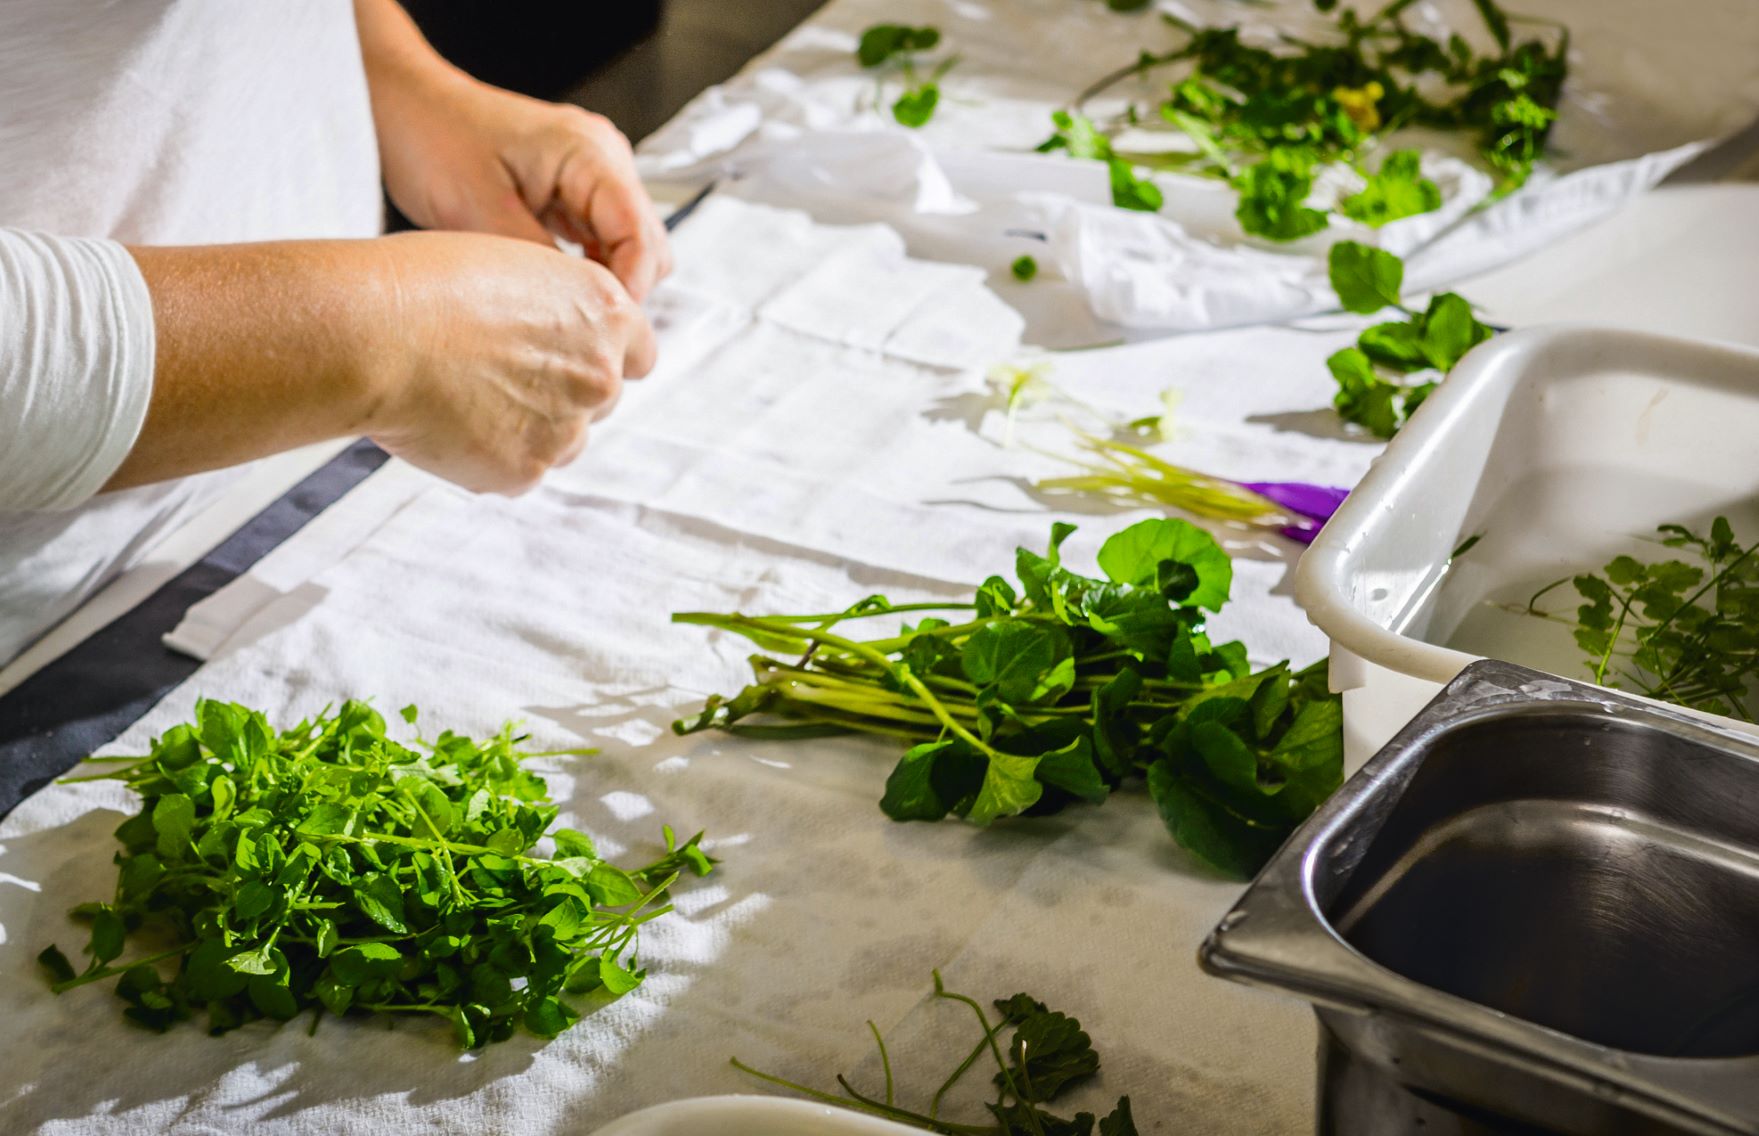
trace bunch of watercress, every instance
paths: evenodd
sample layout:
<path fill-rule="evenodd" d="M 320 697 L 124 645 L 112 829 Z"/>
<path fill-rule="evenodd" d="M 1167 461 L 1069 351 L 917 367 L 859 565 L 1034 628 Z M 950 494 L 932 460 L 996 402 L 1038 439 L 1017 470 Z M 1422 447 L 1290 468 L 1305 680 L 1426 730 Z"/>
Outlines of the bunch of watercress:
<path fill-rule="evenodd" d="M 1598 573 L 1585 573 L 1548 585 L 1533 597 L 1526 610 L 1542 616 L 1536 604 L 1544 595 L 1567 582 L 1583 600 L 1576 613 L 1574 637 L 1584 653 L 1593 682 L 1618 688 L 1628 686 L 1650 697 L 1703 711 L 1754 722 L 1751 700 L 1759 680 L 1759 542 L 1742 544 L 1725 517 L 1717 516 L 1705 536 L 1676 523 L 1659 527 L 1660 543 L 1685 555 L 1646 563 L 1626 554 L 1615 558 Z"/>
<path fill-rule="evenodd" d="M 1168 828 L 1182 847 L 1224 871 L 1248 876 L 1342 780 L 1340 703 L 1328 692 L 1323 662 L 1296 673 L 1285 662 L 1254 672 L 1239 642 L 1215 643 L 1204 633 L 1205 618 L 1227 602 L 1233 575 L 1230 558 L 1205 531 L 1183 520 L 1153 518 L 1110 536 L 1097 556 L 1104 579 L 1079 575 L 1061 563 L 1059 547 L 1074 527 L 1055 524 L 1047 554 L 1017 551 L 1018 588 L 996 575 L 983 582 L 970 603 L 895 604 L 877 595 L 836 613 L 758 616 L 735 613 L 680 613 L 673 620 L 735 632 L 771 653 L 752 657 L 756 681 L 731 698 L 712 697 L 699 715 L 673 725 L 680 734 L 716 727 L 757 737 L 788 738 L 857 730 L 911 743 L 887 782 L 880 807 L 896 820 L 939 820 L 951 814 L 983 826 L 1010 815 L 1050 813 L 1078 800 L 1098 805 L 1117 787 L 1144 780 Z M 844 627 L 861 619 L 942 611 L 884 637 L 860 640 Z"/>
<path fill-rule="evenodd" d="M 1327 366 L 1339 386 L 1333 403 L 1343 419 L 1361 425 L 1380 438 L 1391 438 L 1464 354 L 1493 335 L 1494 329 L 1476 319 L 1470 302 L 1452 292 L 1435 295 L 1422 312 L 1405 307 L 1400 298 L 1404 264 L 1391 253 L 1354 242 L 1340 242 L 1332 247 L 1329 257 L 1330 282 L 1345 310 L 1368 315 L 1390 307 L 1404 314 L 1406 319 L 1378 323 L 1362 331 L 1355 346 L 1343 349 L 1328 357 Z"/>
<path fill-rule="evenodd" d="M 913 26 L 897 24 L 878 24 L 865 29 L 858 42 L 856 57 L 862 67 L 878 73 L 879 91 L 878 101 L 883 101 L 884 76 L 895 71 L 904 82 L 904 89 L 891 105 L 892 116 L 900 125 L 918 129 L 930 120 L 938 106 L 940 95 L 939 82 L 957 61 L 957 56 L 947 57 L 934 65 L 925 75 L 918 70 L 922 55 L 938 46 L 942 34 L 933 26 Z"/>
<path fill-rule="evenodd" d="M 303 1011 L 433 1015 L 449 1020 L 462 1047 L 505 1039 L 520 1025 L 545 1038 L 557 1035 L 580 1016 L 566 994 L 627 993 L 644 979 L 635 957 L 639 927 L 669 911 L 665 891 L 682 870 L 705 875 L 714 864 L 693 838 L 680 845 L 666 829 L 667 854 L 640 870 L 626 871 L 604 862 L 585 833 L 550 827 L 557 816 L 542 779 L 525 768 L 511 728 L 480 742 L 448 732 L 416 749 L 391 740 L 379 713 L 357 701 L 277 733 L 262 714 L 236 704 L 203 700 L 192 723 L 167 730 L 144 758 L 119 758 L 124 767 L 107 774 L 141 794 L 142 808 L 117 829 L 119 878 L 113 898 L 73 909 L 91 922 L 87 966 L 79 973 L 54 945 L 38 956 L 57 992 L 112 978 L 133 1022 L 161 1031 L 200 1012 L 216 1034 L 262 1017 L 286 1021 Z M 145 953 L 119 962 L 132 939 Z M 555 851 L 539 856 L 534 847 L 547 835 Z"/>
<path fill-rule="evenodd" d="M 981 1035 L 965 1058 L 945 1077 L 924 1111 L 898 1105 L 892 1061 L 882 1034 L 871 1020 L 867 1024 L 878 1049 L 885 1081 L 883 1097 L 859 1092 L 844 1074 L 836 1078 L 842 1094 L 821 1091 L 759 1071 L 735 1058 L 731 1063 L 743 1072 L 810 1098 L 948 1136 L 1092 1136 L 1097 1125 L 1098 1136 L 1138 1136 L 1128 1095 L 1119 1098 L 1113 1110 L 1102 1119 L 1084 1111 L 1069 1119 L 1057 1116 L 1044 1107 L 1098 1073 L 1101 1059 L 1079 1021 L 1024 993 L 993 1002 L 1000 1018 L 992 1024 L 985 1009 L 972 997 L 947 990 L 938 971 L 933 973 L 935 998 L 968 1006 L 977 1019 Z M 995 1099 L 985 1103 L 993 1122 L 985 1124 L 958 1123 L 939 1116 L 944 1098 L 987 1052 L 998 1069 L 994 1075 Z"/>
<path fill-rule="evenodd" d="M 1335 210 L 1372 228 L 1440 205 L 1439 189 L 1422 172 L 1416 151 L 1396 151 L 1370 162 L 1388 136 L 1406 126 L 1470 133 L 1503 194 L 1521 186 L 1545 148 L 1567 70 L 1568 33 L 1560 28 L 1549 43 L 1514 38 L 1509 17 L 1491 0 L 1473 0 L 1496 50 L 1480 54 L 1457 32 L 1441 40 L 1412 29 L 1403 19 L 1413 0 L 1394 0 L 1366 19 L 1340 8 L 1325 41 L 1311 44 L 1287 37 L 1275 48 L 1246 44 L 1238 27 L 1197 27 L 1169 14 L 1163 18 L 1187 36 L 1183 45 L 1167 52 L 1141 52 L 1136 61 L 1091 85 L 1059 116 L 1056 135 L 1042 147 L 1113 162 L 1127 171 L 1139 166 L 1180 170 L 1225 179 L 1240 193 L 1236 218 L 1247 233 L 1278 241 L 1301 239 L 1329 226 L 1328 211 L 1307 204 L 1317 173 L 1327 165 L 1346 163 L 1363 179 L 1362 189 L 1339 200 Z M 1140 78 L 1176 65 L 1185 69 L 1164 98 L 1148 108 L 1133 104 L 1100 125 L 1082 115 L 1087 101 L 1125 79 Z M 1123 131 L 1174 130 L 1188 139 L 1190 149 L 1118 152 L 1110 141 Z M 1118 205 L 1143 209 L 1141 194 L 1127 182 Z M 1331 0 L 1315 0 L 1320 11 L 1332 11 Z M 1076 138 L 1090 135 L 1102 141 L 1077 144 Z"/>

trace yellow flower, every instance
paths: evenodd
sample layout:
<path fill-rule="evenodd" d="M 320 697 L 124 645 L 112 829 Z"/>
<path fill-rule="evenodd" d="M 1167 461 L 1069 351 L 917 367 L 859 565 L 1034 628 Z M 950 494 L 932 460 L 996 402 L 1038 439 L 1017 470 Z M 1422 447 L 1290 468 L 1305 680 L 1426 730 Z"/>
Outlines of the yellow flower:
<path fill-rule="evenodd" d="M 1375 80 L 1360 88 L 1337 87 L 1331 93 L 1358 128 L 1365 133 L 1371 133 L 1379 128 L 1382 121 L 1376 104 L 1385 93 L 1383 86 Z"/>

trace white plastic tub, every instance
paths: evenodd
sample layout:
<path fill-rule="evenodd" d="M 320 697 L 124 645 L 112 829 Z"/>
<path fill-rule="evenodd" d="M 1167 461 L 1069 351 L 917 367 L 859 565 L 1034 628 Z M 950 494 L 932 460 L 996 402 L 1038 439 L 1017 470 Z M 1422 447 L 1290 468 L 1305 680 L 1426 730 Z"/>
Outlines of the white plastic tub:
<path fill-rule="evenodd" d="M 1513 612 L 1544 583 L 1600 567 L 1621 552 L 1652 561 L 1665 551 L 1652 541 L 1658 524 L 1682 523 L 1704 532 L 1717 514 L 1728 515 L 1739 539 L 1759 539 L 1759 351 L 1595 327 L 1567 325 L 1509 332 L 1474 350 L 1404 427 L 1312 545 L 1297 570 L 1297 595 L 1311 620 L 1331 638 L 1331 682 L 1344 698 L 1346 762 L 1354 770 L 1469 662 L 1490 655 L 1581 680 L 1589 677 L 1568 626 Z M 1572 617 L 1578 596 L 1565 584 L 1539 605 Z M 1450 553 L 1475 534 L 1479 541 L 1449 566 Z"/>
<path fill-rule="evenodd" d="M 592 1136 L 809 1136 L 903 1136 L 921 1131 L 876 1117 L 821 1103 L 752 1095 L 728 1095 L 688 1099 L 641 1110 L 597 1130 Z"/>

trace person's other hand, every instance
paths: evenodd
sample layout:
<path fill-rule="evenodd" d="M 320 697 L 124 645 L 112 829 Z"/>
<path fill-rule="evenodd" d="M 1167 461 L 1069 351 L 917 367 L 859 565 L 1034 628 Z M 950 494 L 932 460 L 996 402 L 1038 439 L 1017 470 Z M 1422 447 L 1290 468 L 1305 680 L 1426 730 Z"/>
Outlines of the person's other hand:
<path fill-rule="evenodd" d="M 619 281 L 601 265 L 525 242 L 475 234 L 409 233 L 374 242 L 383 247 L 394 324 L 378 337 L 368 367 L 380 392 L 366 431 L 388 452 L 476 492 L 520 493 L 532 488 L 549 468 L 569 462 L 584 449 L 589 424 L 608 413 L 618 399 L 623 379 L 644 376 L 654 363 L 655 345 L 649 322 Z"/>
<path fill-rule="evenodd" d="M 574 106 L 547 103 L 483 84 L 433 58 L 432 63 L 418 62 L 373 71 L 373 100 L 385 183 L 392 201 L 412 222 L 424 228 L 487 232 L 551 245 L 555 235 L 585 247 L 588 256 L 607 266 L 638 303 L 672 267 L 666 232 L 636 172 L 629 142 L 607 119 Z"/>

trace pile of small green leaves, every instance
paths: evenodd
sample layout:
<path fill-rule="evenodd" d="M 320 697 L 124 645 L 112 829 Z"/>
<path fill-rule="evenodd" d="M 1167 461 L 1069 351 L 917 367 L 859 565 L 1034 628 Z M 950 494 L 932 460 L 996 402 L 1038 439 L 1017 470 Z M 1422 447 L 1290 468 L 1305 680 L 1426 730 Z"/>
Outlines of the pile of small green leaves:
<path fill-rule="evenodd" d="M 1024 992 L 993 1003 L 1001 1017 L 994 1024 L 975 998 L 946 990 L 938 970 L 934 975 L 934 998 L 967 1005 L 977 1017 L 981 1035 L 969 1053 L 942 1082 L 924 1112 L 897 1105 L 892 1063 L 884 1039 L 873 1021 L 867 1023 L 877 1045 L 885 1080 L 883 1098 L 859 1092 L 843 1074 L 836 1077 L 843 1094 L 820 1091 L 761 1072 L 734 1058 L 731 1064 L 748 1074 L 811 1098 L 949 1136 L 1094 1136 L 1097 1121 L 1097 1136 L 1137 1136 L 1128 1095 L 1120 1098 L 1112 1112 L 1102 1119 L 1084 1112 L 1067 1119 L 1049 1112 L 1045 1106 L 1099 1072 L 1100 1058 L 1078 1020 L 1048 1007 Z M 995 1099 L 985 1104 L 994 1122 L 987 1124 L 956 1123 L 939 1118 L 942 1101 L 986 1051 L 995 1063 Z M 1003 1036 L 1010 1028 L 1014 1034 L 1002 1044 Z"/>
<path fill-rule="evenodd" d="M 957 56 L 949 57 L 934 65 L 925 76 L 918 69 L 922 55 L 940 45 L 941 33 L 936 27 L 880 24 L 867 28 L 859 38 L 856 56 L 862 67 L 878 73 L 882 100 L 885 74 L 895 72 L 903 80 L 904 90 L 891 105 L 893 117 L 900 125 L 918 129 L 931 119 L 938 105 L 940 94 L 939 82 L 957 61 Z"/>
<path fill-rule="evenodd" d="M 234 704 L 203 700 L 192 724 L 175 726 L 155 741 L 149 754 L 108 775 L 140 793 L 143 808 L 117 829 L 119 874 L 114 898 L 73 909 L 92 924 L 82 973 L 53 945 L 39 955 L 56 992 L 112 978 L 133 1022 L 161 1031 L 201 1010 L 215 1035 L 262 1017 L 287 1021 L 304 1010 L 435 1015 L 450 1020 L 462 1047 L 505 1039 L 519 1026 L 551 1038 L 579 1018 L 565 994 L 624 994 L 644 979 L 634 958 L 639 926 L 666 913 L 665 891 L 683 869 L 705 875 L 713 864 L 694 838 L 680 846 L 666 829 L 667 854 L 641 870 L 627 872 L 604 862 L 585 833 L 550 827 L 556 816 L 542 779 L 525 769 L 510 727 L 482 743 L 448 732 L 418 750 L 389 739 L 380 714 L 357 700 L 277 734 L 262 714 Z M 147 945 L 147 954 L 121 963 L 129 939 Z M 536 856 L 533 847 L 547 834 L 555 854 Z"/>
<path fill-rule="evenodd" d="M 1567 70 L 1568 32 L 1559 28 L 1552 44 L 1514 38 L 1509 17 L 1491 0 L 1473 0 L 1496 49 L 1481 55 L 1457 32 L 1442 40 L 1414 31 L 1403 19 L 1414 0 L 1393 0 L 1368 19 L 1340 8 L 1324 44 L 1286 38 L 1276 50 L 1243 44 L 1238 27 L 1196 27 L 1168 14 L 1163 18 L 1186 35 L 1186 43 L 1171 52 L 1141 52 L 1137 61 L 1090 86 L 1057 120 L 1057 134 L 1042 147 L 1121 164 L 1179 170 L 1225 179 L 1240 193 L 1236 217 L 1246 233 L 1280 241 L 1302 239 L 1328 227 L 1328 212 L 1306 204 L 1319 169 L 1338 162 L 1352 166 L 1364 178 L 1364 188 L 1337 203 L 1339 213 L 1373 227 L 1439 207 L 1440 191 L 1422 172 L 1416 151 L 1393 151 L 1371 169 L 1367 160 L 1397 129 L 1419 127 L 1469 133 L 1504 194 L 1523 184 L 1546 145 Z M 1118 82 L 1177 65 L 1187 70 L 1152 109 L 1133 104 L 1100 127 L 1079 114 L 1086 101 Z M 1125 129 L 1172 129 L 1189 139 L 1193 150 L 1117 154 L 1109 140 Z M 1113 173 L 1120 206 L 1144 209 L 1141 192 Z M 1336 0 L 1315 0 L 1320 11 L 1332 11 Z M 1096 133 L 1105 145 L 1075 140 Z"/>
<path fill-rule="evenodd" d="M 673 620 L 734 631 L 772 654 L 752 657 L 756 681 L 731 698 L 712 697 L 699 716 L 673 725 L 682 734 L 715 727 L 757 737 L 793 738 L 859 730 L 911 743 L 887 783 L 880 807 L 895 820 L 939 820 L 951 814 L 983 826 L 1003 817 L 1054 812 L 1075 801 L 1099 804 L 1116 788 L 1142 778 L 1175 840 L 1224 872 L 1249 876 L 1342 780 L 1340 703 L 1327 691 L 1324 662 L 1294 673 L 1285 662 L 1254 673 L 1240 642 L 1212 643 L 1203 622 L 1228 600 L 1232 577 L 1231 559 L 1205 531 L 1183 520 L 1153 518 L 1111 535 L 1097 555 L 1104 579 L 1081 576 L 1060 563 L 1059 547 L 1074 527 L 1055 524 L 1048 553 L 1017 551 L 1018 588 L 996 575 L 983 582 L 971 603 L 896 604 L 874 595 L 840 612 L 807 615 L 677 614 Z M 954 620 L 933 615 L 884 638 L 857 640 L 841 630 L 850 621 L 933 610 L 962 613 Z"/>
<path fill-rule="evenodd" d="M 1728 519 L 1718 516 L 1706 537 L 1674 523 L 1658 528 L 1661 545 L 1684 552 L 1689 559 L 1670 558 L 1646 564 L 1627 554 L 1615 558 L 1599 573 L 1586 573 L 1552 583 L 1533 597 L 1526 610 L 1538 615 L 1538 599 L 1568 581 L 1584 601 L 1577 609 L 1574 638 L 1583 651 L 1594 682 L 1618 688 L 1630 687 L 1648 696 L 1701 711 L 1755 721 L 1750 703 L 1759 675 L 1759 542 L 1744 545 L 1737 540 Z"/>
<path fill-rule="evenodd" d="M 1494 330 L 1476 319 L 1469 301 L 1452 292 L 1435 295 L 1421 313 L 1405 307 L 1400 298 L 1404 264 L 1393 254 L 1354 242 L 1339 242 L 1329 251 L 1329 279 L 1345 310 L 1368 315 L 1390 307 L 1406 315 L 1405 319 L 1374 324 L 1359 335 L 1357 345 L 1333 353 L 1326 363 L 1339 388 L 1333 403 L 1343 419 L 1359 424 L 1378 437 L 1390 439 L 1465 353 L 1494 334 Z"/>

